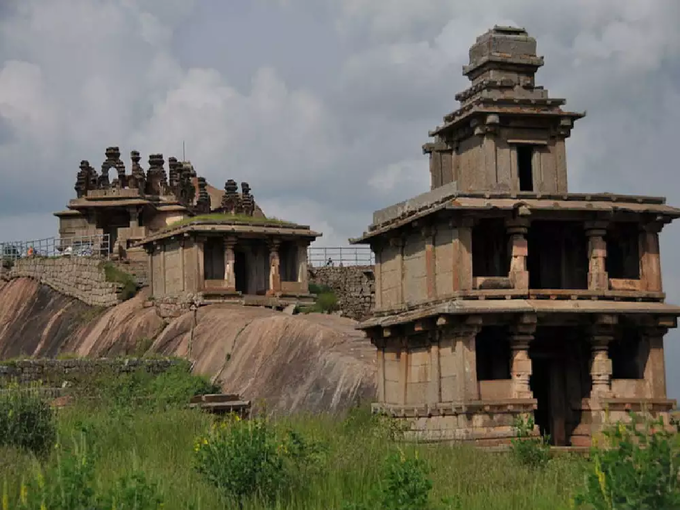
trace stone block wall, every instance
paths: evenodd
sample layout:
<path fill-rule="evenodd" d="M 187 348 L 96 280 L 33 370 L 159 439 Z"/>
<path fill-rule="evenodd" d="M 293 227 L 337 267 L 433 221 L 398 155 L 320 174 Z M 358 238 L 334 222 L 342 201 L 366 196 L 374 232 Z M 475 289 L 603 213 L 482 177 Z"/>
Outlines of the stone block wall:
<path fill-rule="evenodd" d="M 139 369 L 143 369 L 153 374 L 159 374 L 166 371 L 176 365 L 185 364 L 189 370 L 189 363 L 184 360 L 176 359 L 75 359 L 71 360 L 41 359 L 36 360 L 30 359 L 0 362 L 0 387 L 7 384 L 16 382 L 20 384 L 41 383 L 42 385 L 60 387 L 66 382 L 76 385 L 81 381 L 90 380 L 93 376 L 104 375 L 117 375 L 134 372 Z"/>
<path fill-rule="evenodd" d="M 16 278 L 25 277 L 34 279 L 67 296 L 73 297 L 89 305 L 106 307 L 115 306 L 119 301 L 118 297 L 119 285 L 115 283 L 107 282 L 104 271 L 101 267 L 101 260 L 83 257 L 43 258 L 36 257 L 19 259 L 15 262 L 9 274 L 10 278 Z"/>
<path fill-rule="evenodd" d="M 331 288 L 337 296 L 340 310 L 346 316 L 356 320 L 360 320 L 368 316 L 374 308 L 375 298 L 374 266 L 356 266 L 334 267 L 327 267 L 309 268 L 309 282 L 318 285 L 325 285 Z"/>

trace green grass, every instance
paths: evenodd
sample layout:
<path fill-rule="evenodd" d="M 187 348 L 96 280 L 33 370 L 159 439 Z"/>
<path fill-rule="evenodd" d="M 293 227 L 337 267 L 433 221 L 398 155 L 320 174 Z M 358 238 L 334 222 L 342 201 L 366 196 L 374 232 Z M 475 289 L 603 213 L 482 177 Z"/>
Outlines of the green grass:
<path fill-rule="evenodd" d="M 102 266 L 105 273 L 105 277 L 107 282 L 122 284 L 122 288 L 119 293 L 119 298 L 123 301 L 130 299 L 136 295 L 137 289 L 137 283 L 134 277 L 130 274 L 122 270 L 112 263 L 110 262 L 105 262 Z"/>
<path fill-rule="evenodd" d="M 360 409 L 344 420 L 330 415 L 298 416 L 279 420 L 274 425 L 281 430 L 294 429 L 309 439 L 325 445 L 325 454 L 319 471 L 307 480 L 304 489 L 287 497 L 271 508 L 255 502 L 247 503 L 243 508 L 254 509 L 274 508 L 303 510 L 352 508 L 344 505 L 368 503 L 374 490 L 379 490 L 384 481 L 381 476 L 384 459 L 398 448 L 425 460 L 430 469 L 429 476 L 433 483 L 432 499 L 437 508 L 493 510 L 527 509 L 566 510 L 574 493 L 583 484 L 584 460 L 564 456 L 550 461 L 544 469 L 534 470 L 519 465 L 510 455 L 480 451 L 468 446 L 435 445 L 399 445 L 388 438 L 383 424 L 370 417 L 367 409 Z M 83 434 L 96 454 L 96 484 L 106 488 L 133 466 L 143 471 L 150 481 L 158 483 L 167 509 L 223 509 L 219 492 L 194 470 L 194 440 L 209 431 L 213 418 L 200 412 L 179 408 L 170 408 L 160 411 L 112 407 L 93 407 L 82 404 L 58 412 L 59 442 L 65 449 Z M 14 495 L 32 461 L 30 455 L 6 448 L 0 452 L 0 485 L 5 479 Z"/>
<path fill-rule="evenodd" d="M 226 223 L 224 222 L 235 223 L 258 224 L 270 224 L 293 227 L 298 225 L 294 223 L 282 220 L 272 217 L 265 218 L 242 215 L 234 215 L 213 213 L 215 214 L 198 215 L 181 219 L 169 225 L 166 229 L 171 229 L 194 223 L 205 222 Z"/>

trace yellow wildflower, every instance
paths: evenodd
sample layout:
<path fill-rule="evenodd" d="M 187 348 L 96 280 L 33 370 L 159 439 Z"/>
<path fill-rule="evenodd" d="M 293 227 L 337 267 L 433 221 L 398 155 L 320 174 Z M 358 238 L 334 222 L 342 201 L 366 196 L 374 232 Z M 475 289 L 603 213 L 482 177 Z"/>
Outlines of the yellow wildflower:
<path fill-rule="evenodd" d="M 28 489 L 24 482 L 22 481 L 20 488 L 20 500 L 23 505 L 27 505 Z"/>

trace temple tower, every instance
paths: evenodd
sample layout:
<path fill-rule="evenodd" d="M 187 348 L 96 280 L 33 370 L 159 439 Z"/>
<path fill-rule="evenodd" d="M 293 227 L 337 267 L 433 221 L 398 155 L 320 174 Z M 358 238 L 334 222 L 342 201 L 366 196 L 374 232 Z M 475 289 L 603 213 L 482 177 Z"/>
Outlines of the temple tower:
<path fill-rule="evenodd" d="M 680 209 L 667 206 L 663 198 L 592 193 L 568 194 L 565 145 L 575 121 L 585 115 L 562 110 L 565 100 L 550 98 L 546 90 L 535 84 L 534 75 L 544 60 L 536 54 L 536 41 L 520 28 L 496 27 L 479 37 L 470 50 L 470 63 L 462 69 L 472 85 L 456 96 L 461 107 L 444 117 L 444 123 L 429 133 L 435 140 L 423 147 L 430 156 L 431 191 L 374 213 L 370 229 L 352 243 L 370 244 L 375 254 L 376 306 L 373 317 L 359 324 L 376 347 L 378 374 L 376 411 L 410 422 L 412 435 L 435 440 L 468 440 L 486 444 L 507 442 L 514 434 L 515 419 L 534 417 L 537 433 L 548 434 L 555 445 L 586 446 L 607 419 L 625 419 L 627 410 L 643 409 L 666 420 L 675 404 L 666 394 L 663 338 L 668 329 L 676 326 L 680 308 L 664 303 L 658 235 L 665 225 L 680 216 Z"/>

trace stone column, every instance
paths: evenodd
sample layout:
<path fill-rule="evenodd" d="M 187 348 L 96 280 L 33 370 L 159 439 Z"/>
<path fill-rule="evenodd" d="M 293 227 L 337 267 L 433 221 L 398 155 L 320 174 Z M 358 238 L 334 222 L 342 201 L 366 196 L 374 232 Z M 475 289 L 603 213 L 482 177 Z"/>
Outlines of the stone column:
<path fill-rule="evenodd" d="M 382 307 L 382 261 L 381 257 L 383 248 L 382 242 L 378 241 L 373 241 L 371 248 L 375 255 L 374 276 L 375 285 L 374 292 L 374 306 L 375 310 L 380 310 Z"/>
<path fill-rule="evenodd" d="M 472 289 L 473 272 L 472 267 L 472 229 L 474 221 L 470 218 L 465 218 L 458 224 L 451 224 L 455 230 L 453 243 L 454 247 L 452 260 L 453 264 L 453 291 L 466 291 Z"/>
<path fill-rule="evenodd" d="M 512 398 L 523 399 L 530 399 L 534 397 L 530 387 L 530 378 L 532 374 L 532 362 L 529 355 L 529 347 L 534 338 L 537 322 L 536 316 L 532 315 L 523 315 L 513 327 L 509 338 L 511 347 L 511 362 Z"/>
<path fill-rule="evenodd" d="M 427 297 L 429 299 L 433 299 L 437 296 L 436 281 L 436 265 L 434 245 L 435 227 L 429 225 L 422 228 L 421 232 L 425 240 L 425 251 L 426 273 Z"/>
<path fill-rule="evenodd" d="M 664 327 L 650 327 L 643 330 L 643 340 L 647 343 L 648 351 L 646 362 L 644 366 L 644 378 L 649 388 L 651 398 L 662 399 L 667 398 L 666 387 L 666 378 L 663 341 L 668 329 Z"/>
<path fill-rule="evenodd" d="M 133 206 L 129 208 L 130 222 L 130 228 L 135 228 L 139 227 L 139 211 L 137 207 Z"/>
<path fill-rule="evenodd" d="M 298 254 L 297 258 L 298 266 L 298 276 L 297 280 L 300 284 L 301 292 L 307 293 L 309 288 L 308 273 L 308 249 L 309 243 L 306 241 L 301 241 L 298 247 Z"/>
<path fill-rule="evenodd" d="M 586 222 L 585 227 L 585 233 L 588 238 L 588 250 L 589 262 L 588 285 L 589 290 L 603 291 L 608 290 L 609 284 L 608 279 L 608 275 L 605 268 L 606 264 L 607 249 L 605 239 L 607 222 Z"/>
<path fill-rule="evenodd" d="M 527 290 L 529 287 L 529 273 L 527 269 L 528 245 L 526 237 L 529 225 L 529 221 L 525 219 L 514 219 L 506 222 L 506 226 L 509 237 L 509 252 L 511 257 L 509 275 L 514 289 Z"/>
<path fill-rule="evenodd" d="M 611 397 L 612 362 L 609 356 L 608 348 L 614 337 L 614 328 L 618 321 L 617 316 L 611 315 L 598 315 L 591 329 L 591 335 L 590 339 L 592 355 L 591 356 L 591 366 L 590 370 L 592 383 L 591 393 L 590 397 L 595 399 Z"/>
<path fill-rule="evenodd" d="M 269 249 L 270 253 L 269 258 L 270 263 L 269 286 L 267 293 L 267 295 L 275 295 L 281 292 L 280 262 L 279 248 L 280 246 L 280 240 L 274 239 L 269 242 Z"/>
<path fill-rule="evenodd" d="M 658 237 L 663 225 L 655 222 L 643 226 L 640 233 L 640 275 L 642 282 L 642 289 L 652 292 L 662 292 L 661 262 L 660 258 L 659 241 Z"/>
<path fill-rule="evenodd" d="M 195 250 L 197 258 L 196 262 L 198 270 L 197 281 L 197 287 L 199 291 L 205 290 L 205 238 L 198 236 L 195 238 L 196 248 Z"/>
<path fill-rule="evenodd" d="M 428 395 L 427 402 L 431 405 L 435 405 L 441 401 L 441 371 L 439 345 L 439 330 L 435 329 L 429 332 L 430 338 L 430 382 L 428 386 Z"/>
<path fill-rule="evenodd" d="M 224 257 L 225 269 L 224 273 L 225 285 L 227 291 L 236 292 L 235 263 L 236 261 L 234 249 L 237 243 L 236 238 L 225 238 L 224 243 L 225 253 Z"/>
<path fill-rule="evenodd" d="M 476 365 L 476 337 L 482 329 L 482 321 L 481 317 L 475 316 L 471 316 L 466 319 L 464 323 L 454 326 L 454 333 L 456 341 L 455 353 L 459 363 L 458 370 L 458 399 L 462 402 L 479 401 L 479 386 L 477 378 Z"/>
<path fill-rule="evenodd" d="M 398 270 L 398 274 L 394 276 L 396 277 L 398 282 L 397 287 L 398 296 L 397 294 L 396 304 L 391 308 L 398 308 L 404 304 L 404 294 L 403 289 L 404 285 L 403 278 L 404 273 L 403 260 L 403 252 L 404 240 L 400 237 L 394 237 L 390 239 L 390 244 L 397 249 L 396 263 Z"/>

